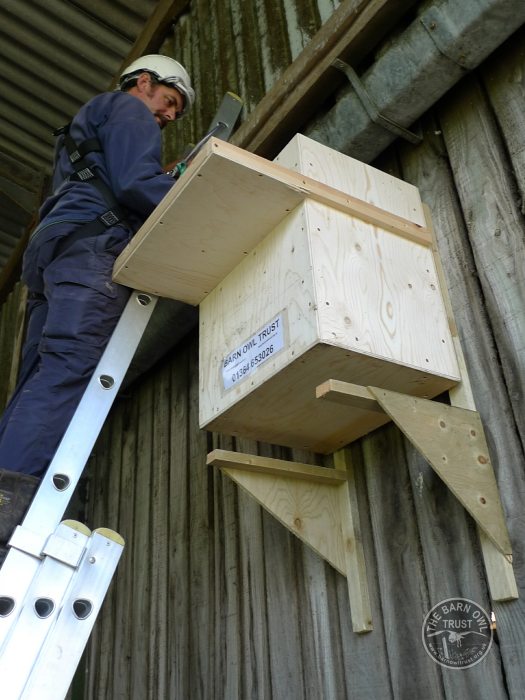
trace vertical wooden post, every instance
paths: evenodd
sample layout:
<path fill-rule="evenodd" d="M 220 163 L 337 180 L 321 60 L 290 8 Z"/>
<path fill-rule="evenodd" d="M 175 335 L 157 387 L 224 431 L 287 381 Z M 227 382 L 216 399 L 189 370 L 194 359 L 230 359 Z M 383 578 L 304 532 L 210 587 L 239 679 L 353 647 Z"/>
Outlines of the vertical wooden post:
<path fill-rule="evenodd" d="M 464 356 L 455 322 L 445 277 L 438 249 L 434 230 L 428 205 L 423 204 L 427 225 L 433 236 L 433 251 L 437 274 L 440 282 L 442 295 L 449 320 L 454 345 L 460 370 L 461 383 L 449 391 L 451 406 L 477 411 L 472 391 Z M 504 601 L 518 598 L 518 592 L 512 564 L 512 558 L 502 554 L 483 531 L 478 527 L 480 541 L 491 598 L 495 601 Z"/>
<path fill-rule="evenodd" d="M 345 471 L 347 476 L 347 482 L 339 488 L 341 530 L 346 567 L 346 574 L 349 596 L 353 630 L 357 633 L 369 632 L 373 629 L 364 553 L 361 532 L 354 471 L 349 448 L 344 448 L 334 453 L 334 465 L 337 470 Z"/>
<path fill-rule="evenodd" d="M 15 332 L 15 341 L 13 347 L 13 351 L 11 359 L 11 365 L 7 390 L 7 398 L 11 396 L 16 386 L 21 362 L 21 355 L 25 332 L 27 296 L 27 287 L 21 283 L 19 285 L 19 293 L 17 309 Z"/>

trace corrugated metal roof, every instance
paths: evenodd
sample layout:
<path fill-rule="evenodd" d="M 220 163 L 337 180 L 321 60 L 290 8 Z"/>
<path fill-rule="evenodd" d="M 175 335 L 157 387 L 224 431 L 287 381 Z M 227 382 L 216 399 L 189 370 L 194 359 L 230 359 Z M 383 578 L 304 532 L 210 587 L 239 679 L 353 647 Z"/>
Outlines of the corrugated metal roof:
<path fill-rule="evenodd" d="M 69 121 L 83 103 L 99 92 L 108 88 L 145 24 L 158 4 L 156 0 L 18 0 L 0 0 L 0 71 L 3 78 L 0 120 L 0 272 L 5 265 L 25 230 L 38 203 L 42 175 L 51 168 L 54 142 L 52 133 L 55 128 Z"/>
<path fill-rule="evenodd" d="M 272 97 L 272 90 L 322 26 L 336 15 L 335 30 L 346 27 L 370 5 L 376 6 L 374 0 L 261 0 L 215 0 L 209 3 L 202 0 L 0 0 L 0 69 L 4 78 L 0 115 L 0 293 L 7 287 L 5 266 L 39 203 L 43 175 L 51 170 L 54 141 L 52 131 L 69 121 L 82 104 L 98 93 L 112 87 L 124 61 L 150 51 L 158 51 L 181 60 L 192 77 L 197 94 L 198 106 L 191 118 L 180 122 L 164 136 L 164 158 L 167 163 L 179 158 L 186 146 L 197 141 L 206 130 L 226 91 L 237 92 L 245 102 L 241 122 L 248 120 L 267 94 L 271 110 L 261 111 L 264 121 L 282 101 L 286 84 Z M 356 55 L 362 57 L 365 45 L 367 52 L 382 32 L 417 0 L 396 0 L 394 9 L 383 12 L 376 9 L 379 19 L 365 19 L 362 27 L 372 26 Z M 326 99 L 324 92 L 289 115 L 279 138 L 284 138 L 304 125 L 317 101 Z M 298 70 L 316 68 L 311 55 Z M 9 188 L 15 169 L 17 189 Z M 256 131 L 261 118 L 259 114 L 251 133 Z M 392 7 L 391 3 L 376 3 L 381 7 Z M 337 82 L 332 75 L 331 91 Z M 290 90 L 295 91 L 296 83 L 291 82 Z M 311 53 L 320 47 L 315 43 Z"/>
<path fill-rule="evenodd" d="M 225 91 L 232 89 L 242 95 L 249 113 L 318 27 L 339 4 L 339 0 L 291 0 L 284 4 L 248 3 L 243 0 L 220 0 L 216 3 L 168 0 L 0 0 L 0 70 L 4 79 L 0 111 L 0 275 L 39 203 L 43 175 L 51 170 L 54 143 L 53 130 L 69 121 L 83 103 L 96 94 L 110 87 L 122 64 L 153 15 L 171 18 L 177 22 L 174 33 L 167 38 L 160 51 L 169 55 L 173 52 L 188 68 L 198 92 L 200 108 L 193 118 L 177 129 L 177 134 L 169 139 L 168 150 L 180 151 L 180 141 L 191 142 L 205 129 Z M 10 185 L 13 169 L 17 169 L 16 192 Z"/>

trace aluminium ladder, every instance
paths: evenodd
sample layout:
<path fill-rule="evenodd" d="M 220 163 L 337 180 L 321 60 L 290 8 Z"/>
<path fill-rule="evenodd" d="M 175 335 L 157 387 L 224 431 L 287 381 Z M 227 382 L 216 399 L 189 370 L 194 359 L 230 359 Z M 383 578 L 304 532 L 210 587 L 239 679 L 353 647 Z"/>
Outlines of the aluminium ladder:
<path fill-rule="evenodd" d="M 124 541 L 116 532 L 102 528 L 91 533 L 83 524 L 68 520 L 60 522 L 111 407 L 158 299 L 152 295 L 134 291 L 131 296 L 21 525 L 16 528 L 9 543 L 10 549 L 0 571 L 0 674 L 3 700 L 59 700 L 65 697 L 122 552 Z"/>
<path fill-rule="evenodd" d="M 0 571 L 0 675 L 3 700 L 61 700 L 66 694 L 123 550 L 124 541 L 116 532 L 102 528 L 91 532 L 83 525 L 74 521 L 60 522 L 116 396 L 158 300 L 156 295 L 133 291 L 127 304 L 21 525 L 16 528 L 9 542 L 10 549 Z M 241 98 L 227 91 L 205 136 L 191 150 L 181 165 L 169 173 L 177 180 L 211 135 L 228 142 L 243 105 Z"/>

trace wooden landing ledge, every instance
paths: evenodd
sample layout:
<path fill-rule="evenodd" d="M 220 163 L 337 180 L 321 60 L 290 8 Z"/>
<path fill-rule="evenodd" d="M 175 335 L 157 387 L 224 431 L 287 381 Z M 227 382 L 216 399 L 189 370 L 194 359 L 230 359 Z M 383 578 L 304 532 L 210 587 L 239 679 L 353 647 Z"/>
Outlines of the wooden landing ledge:
<path fill-rule="evenodd" d="M 318 467 L 301 463 L 224 450 L 218 449 L 209 453 L 207 457 L 207 464 L 220 468 L 235 469 L 304 480 L 338 486 L 347 481 L 347 473 L 326 467 Z"/>
<path fill-rule="evenodd" d="M 117 259 L 114 269 L 114 280 L 130 287 L 195 305 L 199 304 L 293 209 L 306 200 L 312 200 L 422 245 L 431 247 L 432 237 L 428 229 L 303 175 L 217 139 L 210 139 L 189 168 L 157 207 Z"/>
<path fill-rule="evenodd" d="M 385 413 L 384 409 L 379 404 L 366 387 L 334 379 L 330 379 L 316 387 L 316 398 L 323 399 L 344 405 L 350 406 L 364 410 L 381 413 Z"/>

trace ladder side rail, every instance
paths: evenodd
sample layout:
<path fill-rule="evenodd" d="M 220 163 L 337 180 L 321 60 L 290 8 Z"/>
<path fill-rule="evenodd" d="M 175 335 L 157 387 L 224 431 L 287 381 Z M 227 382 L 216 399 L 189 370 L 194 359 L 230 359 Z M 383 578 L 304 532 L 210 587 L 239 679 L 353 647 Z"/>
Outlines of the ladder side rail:
<path fill-rule="evenodd" d="M 41 531 L 45 522 L 49 533 L 56 528 L 63 515 L 117 394 L 158 298 L 141 292 L 133 292 L 87 387 L 23 522 L 22 526 L 36 532 Z M 59 486 L 65 481 L 65 488 Z"/>
<path fill-rule="evenodd" d="M 17 528 L 10 542 L 11 547 L 0 570 L 0 648 L 18 617 L 25 595 L 41 563 L 41 553 L 49 536 L 56 530 L 93 448 L 159 297 L 134 291 L 131 296 L 90 381 L 28 511 L 21 526 Z M 14 601 L 14 607 L 5 615 L 6 601 Z"/>

